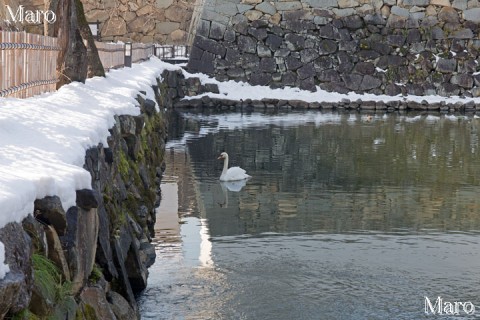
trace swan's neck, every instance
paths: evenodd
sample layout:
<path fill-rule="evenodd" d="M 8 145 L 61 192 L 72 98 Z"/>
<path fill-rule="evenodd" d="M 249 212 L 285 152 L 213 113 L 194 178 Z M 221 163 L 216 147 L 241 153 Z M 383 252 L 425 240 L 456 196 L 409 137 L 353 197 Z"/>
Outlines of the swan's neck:
<path fill-rule="evenodd" d="M 227 155 L 224 159 L 224 164 L 222 174 L 223 177 L 227 172 L 228 170 L 228 164 L 229 160 Z"/>

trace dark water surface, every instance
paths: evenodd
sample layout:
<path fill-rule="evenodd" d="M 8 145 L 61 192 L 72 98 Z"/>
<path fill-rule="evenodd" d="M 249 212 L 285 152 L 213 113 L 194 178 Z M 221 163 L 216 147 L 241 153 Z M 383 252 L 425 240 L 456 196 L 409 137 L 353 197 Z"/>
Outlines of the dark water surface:
<path fill-rule="evenodd" d="M 472 116 L 448 115 L 391 114 L 375 115 L 306 112 L 282 114 L 172 114 L 166 176 L 162 189 L 164 200 L 158 214 L 156 246 L 157 260 L 150 270 L 149 286 L 139 301 L 143 319 L 418 319 L 439 317 L 425 315 L 425 296 L 433 301 L 440 295 L 444 301 L 470 301 L 477 306 L 476 314 L 480 317 L 480 127 L 480 120 Z M 254 177 L 243 185 L 218 182 L 223 163 L 215 159 L 222 150 L 229 153 L 232 165 L 239 165 Z M 453 318 L 469 318 L 462 312 Z"/>

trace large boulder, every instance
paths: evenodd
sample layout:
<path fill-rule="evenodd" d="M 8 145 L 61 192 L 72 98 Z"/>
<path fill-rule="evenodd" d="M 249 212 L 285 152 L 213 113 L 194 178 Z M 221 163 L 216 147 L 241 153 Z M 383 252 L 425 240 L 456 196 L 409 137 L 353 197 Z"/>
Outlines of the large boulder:
<path fill-rule="evenodd" d="M 116 292 L 111 291 L 107 293 L 107 300 L 110 304 L 110 308 L 118 320 L 132 320 L 136 318 L 136 314 L 132 307 L 130 306 L 128 302 L 123 296 Z"/>
<path fill-rule="evenodd" d="M 7 312 L 16 313 L 28 307 L 31 297 L 31 292 L 33 285 L 33 271 L 31 261 L 32 247 L 30 238 L 24 230 L 21 224 L 15 222 L 7 224 L 4 228 L 0 229 L 0 240 L 3 244 L 5 249 L 5 264 L 9 266 L 9 271 L 4 278 L 0 280 L 0 318 L 3 318 Z"/>
<path fill-rule="evenodd" d="M 50 226 L 45 226 L 45 233 L 48 245 L 48 257 L 57 267 L 60 271 L 62 275 L 65 280 L 70 280 L 70 273 L 63 249 L 58 235 L 54 228 Z"/>
<path fill-rule="evenodd" d="M 103 288 L 99 287 L 85 287 L 80 294 L 80 306 L 83 310 L 83 314 L 91 314 L 93 308 L 95 319 L 110 320 L 117 320 L 116 316 L 110 307 L 110 304 L 106 298 L 106 294 Z M 129 320 L 135 319 L 134 317 Z"/>
<path fill-rule="evenodd" d="M 61 237 L 63 247 L 67 252 L 67 258 L 72 280 L 72 289 L 73 293 L 77 293 L 81 290 L 92 271 L 94 265 L 96 253 L 99 227 L 99 221 L 96 207 L 89 210 L 74 206 L 70 208 L 67 212 L 68 227 L 65 236 Z"/>
<path fill-rule="evenodd" d="M 34 214 L 36 219 L 42 222 L 47 225 L 51 225 L 55 229 L 59 236 L 63 236 L 65 234 L 67 226 L 66 215 L 61 202 L 60 198 L 57 196 L 47 196 L 47 197 L 40 199 L 35 200 L 34 205 Z"/>

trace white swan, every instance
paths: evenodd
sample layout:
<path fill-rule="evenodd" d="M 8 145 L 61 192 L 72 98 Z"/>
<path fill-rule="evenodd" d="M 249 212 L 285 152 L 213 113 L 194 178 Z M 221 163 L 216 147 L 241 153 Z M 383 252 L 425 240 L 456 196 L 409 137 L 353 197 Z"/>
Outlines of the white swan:
<path fill-rule="evenodd" d="M 223 170 L 220 177 L 220 181 L 233 181 L 244 180 L 250 178 L 251 176 L 247 174 L 245 170 L 239 167 L 234 167 L 228 168 L 228 164 L 229 158 L 227 153 L 226 152 L 222 152 L 218 158 L 219 160 L 223 159 L 224 161 L 224 165 Z"/>

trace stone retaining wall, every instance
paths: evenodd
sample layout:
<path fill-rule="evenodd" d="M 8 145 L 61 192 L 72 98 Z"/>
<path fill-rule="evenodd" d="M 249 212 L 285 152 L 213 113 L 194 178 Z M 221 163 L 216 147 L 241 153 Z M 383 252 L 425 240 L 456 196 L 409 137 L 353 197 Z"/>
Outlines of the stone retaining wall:
<path fill-rule="evenodd" d="M 326 90 L 344 93 L 350 91 L 392 95 L 402 94 L 480 97 L 480 69 L 478 61 L 480 49 L 480 2 L 476 0 L 310 0 L 288 1 L 236 0 L 222 0 L 220 4 L 212 0 L 206 0 L 201 18 L 198 24 L 188 67 L 189 71 L 198 71 L 213 75 L 219 80 L 231 80 L 246 81 L 253 85 L 267 85 L 274 87 L 294 86 L 313 91 L 317 85 Z"/>
<path fill-rule="evenodd" d="M 154 42 L 162 44 L 185 44 L 195 3 L 189 0 L 139 0 L 135 1 L 117 0 L 105 0 L 101 1 L 93 0 L 82 0 L 84 7 L 86 17 L 89 22 L 100 21 L 101 37 L 103 41 L 130 41 L 146 43 L 150 43 Z"/>
<path fill-rule="evenodd" d="M 319 110 L 323 111 L 340 110 L 375 112 L 415 111 L 475 113 L 480 111 L 480 103 L 476 102 L 472 99 L 466 99 L 463 101 L 449 102 L 445 100 L 440 102 L 432 102 L 425 99 L 420 101 L 409 100 L 400 97 L 397 99 L 389 101 L 376 101 L 365 99 L 350 100 L 346 97 L 335 103 L 323 101 L 310 102 L 299 100 L 290 100 L 266 98 L 259 100 L 254 100 L 247 98 L 243 100 L 231 100 L 224 98 L 218 98 L 219 90 L 218 85 L 214 83 L 207 83 L 203 84 L 199 78 L 195 77 L 185 78 L 181 70 L 173 71 L 166 70 L 162 75 L 164 81 L 162 84 L 162 105 L 171 108 L 187 109 L 192 108 L 204 108 L 222 110 L 243 111 L 256 110 L 254 111 L 265 112 L 271 110 Z"/>
<path fill-rule="evenodd" d="M 135 1 L 119 0 L 80 0 L 83 5 L 85 16 L 89 23 L 100 22 L 100 41 L 128 41 L 145 43 L 176 44 L 186 45 L 189 31 L 191 27 L 192 14 L 195 6 L 195 0 L 139 0 Z M 20 3 L 25 6 L 25 10 L 43 10 L 54 2 L 45 0 L 25 0 Z M 43 34 L 43 25 L 26 24 L 18 24 L 17 29 L 25 29 L 29 32 Z M 10 5 L 15 12 L 18 7 L 18 0 L 0 0 L 0 18 L 7 15 L 3 2 Z M 4 20 L 0 19 L 1 28 Z"/>
<path fill-rule="evenodd" d="M 116 123 L 110 130 L 111 135 L 107 139 L 108 145 L 100 144 L 87 150 L 84 167 L 92 176 L 92 190 L 77 190 L 76 205 L 65 211 L 59 198 L 55 196 L 49 196 L 35 201 L 34 212 L 21 223 L 11 223 L 0 230 L 0 240 L 5 246 L 5 261 L 11 270 L 0 282 L 0 318 L 31 319 L 34 315 L 40 319 L 65 319 L 132 320 L 140 318 L 134 294 L 141 292 L 147 286 L 148 268 L 155 261 L 155 250 L 151 242 L 155 220 L 155 210 L 160 200 L 160 183 L 164 166 L 163 162 L 166 134 L 166 127 L 162 114 L 156 111 L 155 102 L 138 95 L 138 105 L 142 112 L 139 116 L 121 115 L 115 117 Z M 44 267 L 35 270 L 32 253 L 46 258 L 57 267 L 58 283 L 45 283 L 45 273 L 52 273 Z M 159 84 L 153 88 L 158 102 L 160 97 Z"/>

